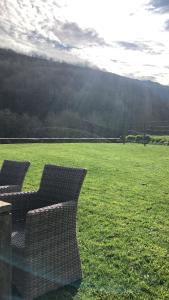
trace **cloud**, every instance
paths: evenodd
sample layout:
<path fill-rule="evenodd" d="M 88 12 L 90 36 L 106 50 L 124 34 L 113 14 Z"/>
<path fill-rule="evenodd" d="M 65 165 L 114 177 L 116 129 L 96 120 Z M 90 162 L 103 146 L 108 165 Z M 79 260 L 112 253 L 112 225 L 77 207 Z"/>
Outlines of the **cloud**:
<path fill-rule="evenodd" d="M 150 64 L 144 64 L 145 67 L 156 68 L 156 65 Z"/>
<path fill-rule="evenodd" d="M 121 47 L 127 50 L 132 50 L 136 51 L 141 50 L 142 47 L 140 47 L 142 46 L 136 43 L 123 41 L 117 41 L 116 43 Z"/>
<path fill-rule="evenodd" d="M 154 49 L 158 47 L 156 46 L 161 46 L 161 47 L 164 45 L 158 43 L 154 43 L 156 44 L 151 46 L 152 42 L 150 41 L 142 42 L 138 41 L 134 42 L 120 41 L 116 41 L 115 43 L 119 46 L 126 50 L 139 51 L 147 53 L 152 55 L 156 55 L 161 53 L 161 52 Z"/>
<path fill-rule="evenodd" d="M 165 23 L 165 26 L 164 27 L 166 31 L 169 31 L 169 21 L 168 19 Z"/>
<path fill-rule="evenodd" d="M 70 51 L 73 49 L 79 49 L 85 47 L 90 47 L 107 46 L 107 45 L 103 38 L 99 36 L 97 32 L 93 29 L 89 28 L 82 29 L 77 23 L 69 22 L 62 22 L 56 19 L 52 26 L 49 27 L 48 25 L 42 24 L 41 28 L 43 29 L 43 33 L 41 33 L 36 30 L 31 31 L 26 34 L 29 41 L 33 43 L 46 43 L 54 48 L 57 48 L 61 50 L 65 50 Z"/>
<path fill-rule="evenodd" d="M 69 44 L 75 46 L 107 46 L 107 44 L 103 38 L 99 36 L 99 35 L 94 29 L 90 28 L 88 28 L 82 29 L 77 23 L 73 22 L 64 22 L 66 23 L 57 22 L 59 26 L 58 27 L 57 29 L 54 29 L 60 39 Z"/>
<path fill-rule="evenodd" d="M 115 64 L 121 65 L 120 64 L 124 66 L 124 65 L 128 65 L 129 64 L 125 61 L 120 60 L 116 59 L 111 59 L 109 60 Z"/>
<path fill-rule="evenodd" d="M 83 28 L 75 22 L 71 22 L 63 18 L 64 9 L 67 4 L 67 0 L 29 0 L 31 1 L 23 0 L 0 0 L 0 47 L 12 49 L 18 52 L 30 55 L 39 55 L 46 58 L 51 58 L 58 61 L 65 61 L 69 63 L 84 65 L 89 65 L 95 68 L 95 63 L 89 58 L 84 56 L 85 49 L 91 49 L 92 52 L 97 48 L 107 46 L 105 40 L 99 35 L 95 29 L 89 28 Z"/>
<path fill-rule="evenodd" d="M 151 0 L 148 5 L 149 7 L 150 5 L 150 10 L 152 10 L 159 13 L 169 13 L 169 1 L 167 0 Z"/>
<path fill-rule="evenodd" d="M 27 32 L 26 36 L 29 41 L 33 43 L 38 43 L 45 44 L 52 47 L 53 48 L 59 49 L 61 50 L 65 50 L 69 51 L 75 48 L 77 48 L 63 43 L 55 36 L 52 37 L 51 33 L 50 35 L 49 33 L 47 37 L 35 31 L 32 31 L 28 33 Z"/>
<path fill-rule="evenodd" d="M 65 51 L 72 51 L 70 50 L 86 47 L 94 47 L 105 46 L 107 45 L 104 39 L 92 28 L 81 28 L 77 23 L 61 20 L 59 16 L 62 12 L 61 8 L 65 5 L 63 0 L 50 0 L 50 2 L 46 0 L 36 0 L 32 1 L 22 0 L 0 0 L 0 31 L 4 40 L 11 39 L 15 43 L 22 44 L 20 45 L 26 44 L 33 48 L 42 45 Z"/>
<path fill-rule="evenodd" d="M 140 75 L 140 76 L 133 77 L 134 79 L 138 79 L 144 81 L 151 81 L 156 82 L 156 77 L 157 79 L 156 75 L 152 76 L 154 75 L 150 75 L 144 76 Z M 132 77 L 132 74 L 129 76 Z"/>

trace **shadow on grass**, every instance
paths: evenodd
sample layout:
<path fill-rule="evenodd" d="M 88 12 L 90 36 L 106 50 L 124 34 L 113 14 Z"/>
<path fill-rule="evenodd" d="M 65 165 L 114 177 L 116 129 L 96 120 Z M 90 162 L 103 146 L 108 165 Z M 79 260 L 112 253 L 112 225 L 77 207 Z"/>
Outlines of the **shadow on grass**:
<path fill-rule="evenodd" d="M 64 287 L 60 288 L 55 291 L 50 292 L 44 295 L 37 298 L 35 299 L 38 300 L 73 300 L 74 297 L 77 293 L 81 284 L 81 281 L 77 281 L 73 283 Z M 13 287 L 12 296 L 12 300 L 21 300 L 23 299 L 19 294 L 15 288 L 16 287 Z"/>

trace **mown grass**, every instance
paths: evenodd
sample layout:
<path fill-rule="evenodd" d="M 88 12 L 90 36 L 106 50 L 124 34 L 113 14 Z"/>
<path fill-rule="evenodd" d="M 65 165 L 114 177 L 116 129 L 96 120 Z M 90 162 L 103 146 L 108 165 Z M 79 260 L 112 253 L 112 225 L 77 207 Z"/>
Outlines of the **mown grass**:
<path fill-rule="evenodd" d="M 0 145 L 0 160 L 7 159 L 30 160 L 32 164 L 26 179 L 24 189 L 29 190 L 37 189 L 44 164 L 49 163 L 68 166 L 78 166 L 88 168 L 88 173 L 79 199 L 78 220 L 78 237 L 82 262 L 84 278 L 79 290 L 62 289 L 39 299 L 51 300 L 58 299 L 101 299 L 169 299 L 169 148 L 160 146 L 131 144 L 122 145 L 118 144 L 28 144 L 26 145 Z"/>

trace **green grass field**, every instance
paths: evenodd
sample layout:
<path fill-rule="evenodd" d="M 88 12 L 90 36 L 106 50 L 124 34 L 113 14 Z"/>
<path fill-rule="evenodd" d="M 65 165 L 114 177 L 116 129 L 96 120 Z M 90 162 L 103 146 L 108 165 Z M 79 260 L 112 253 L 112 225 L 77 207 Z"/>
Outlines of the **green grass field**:
<path fill-rule="evenodd" d="M 0 164 L 5 159 L 30 160 L 32 164 L 26 178 L 24 190 L 37 190 L 44 163 L 50 163 L 67 166 L 85 167 L 89 170 L 80 196 L 78 210 L 78 237 L 83 269 L 84 279 L 76 294 L 71 295 L 69 289 L 64 289 L 39 299 L 51 300 L 58 299 L 98 299 L 102 300 L 107 299 L 169 299 L 169 147 L 149 145 L 128 144 L 124 145 L 118 144 L 27 144 L 23 145 L 0 145 Z"/>

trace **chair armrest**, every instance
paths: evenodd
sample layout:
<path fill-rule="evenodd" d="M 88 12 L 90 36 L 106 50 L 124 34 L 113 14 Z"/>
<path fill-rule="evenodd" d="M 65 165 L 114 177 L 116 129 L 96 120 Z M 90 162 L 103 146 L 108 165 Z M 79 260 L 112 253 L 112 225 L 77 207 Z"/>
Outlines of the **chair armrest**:
<path fill-rule="evenodd" d="M 28 248 L 33 247 L 34 242 L 36 244 L 36 248 L 41 249 L 46 243 L 46 247 L 49 247 L 48 241 L 50 241 L 50 247 L 52 247 L 52 243 L 56 244 L 56 239 L 61 239 L 66 236 L 72 235 L 76 236 L 76 219 L 77 205 L 74 201 L 72 201 L 61 203 L 32 210 L 27 213 L 26 220 L 26 243 Z"/>
<path fill-rule="evenodd" d="M 21 190 L 21 186 L 19 185 L 6 185 L 4 186 L 0 186 L 0 193 L 6 193 L 15 192 L 19 192 Z"/>
<path fill-rule="evenodd" d="M 10 193 L 0 194 L 0 200 L 2 200 L 5 202 L 11 203 L 12 205 L 12 218 L 13 222 L 18 221 L 25 221 L 26 215 L 27 212 L 31 209 L 39 207 L 36 204 L 37 194 L 37 192 L 18 192 L 16 193 Z"/>

